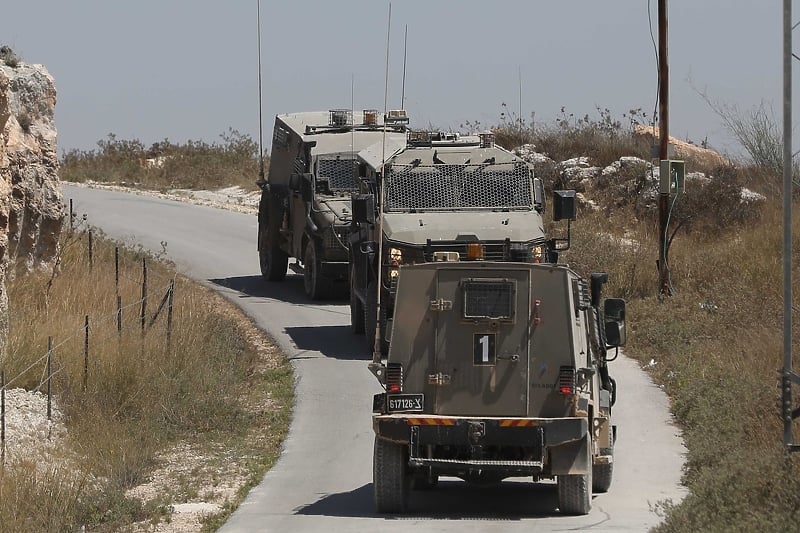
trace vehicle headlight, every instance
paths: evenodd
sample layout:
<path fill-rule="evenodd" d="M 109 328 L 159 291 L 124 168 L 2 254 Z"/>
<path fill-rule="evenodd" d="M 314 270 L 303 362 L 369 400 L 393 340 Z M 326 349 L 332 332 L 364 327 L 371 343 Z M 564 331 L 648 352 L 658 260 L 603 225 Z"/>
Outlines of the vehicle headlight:
<path fill-rule="evenodd" d="M 534 263 L 541 263 L 545 262 L 545 247 L 541 245 L 531 247 L 531 261 Z"/>
<path fill-rule="evenodd" d="M 401 264 L 403 259 L 401 250 L 397 248 L 389 248 L 389 261 L 392 266 L 397 266 Z"/>

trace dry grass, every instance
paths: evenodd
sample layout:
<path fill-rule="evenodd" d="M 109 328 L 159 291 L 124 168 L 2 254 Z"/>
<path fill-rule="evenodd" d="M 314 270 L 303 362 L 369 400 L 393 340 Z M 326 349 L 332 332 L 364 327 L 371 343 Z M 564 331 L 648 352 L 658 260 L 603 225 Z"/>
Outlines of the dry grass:
<path fill-rule="evenodd" d="M 53 464 L 8 463 L 0 472 L 0 531 L 74 531 L 84 525 L 95 531 L 114 531 L 142 520 L 158 521 L 164 513 L 163 501 L 142 501 L 126 496 L 126 490 L 146 480 L 161 453 L 178 442 L 199 441 L 226 453 L 226 461 L 220 461 L 220 474 L 245 467 L 243 485 L 252 486 L 278 456 L 280 441 L 288 428 L 292 389 L 291 370 L 283 359 L 264 360 L 230 303 L 181 277 L 176 280 L 171 343 L 167 344 L 167 309 L 148 325 L 175 273 L 141 251 L 122 250 L 119 291 L 123 304 L 122 335 L 117 330 L 113 243 L 95 238 L 93 269 L 87 268 L 87 235 L 78 233 L 64 236 L 59 268 L 54 272 L 41 272 L 17 278 L 10 284 L 11 330 L 8 354 L 2 362 L 8 379 L 15 378 L 14 387 L 36 388 L 42 384 L 48 335 L 55 341 L 52 384 L 56 401 L 65 415 L 68 439 L 63 459 Z M 146 258 L 148 267 L 147 333 L 141 331 L 142 260 Z M 89 365 L 84 391 L 84 315 L 90 315 Z M 241 494 L 227 503 L 227 512 L 238 504 Z"/>
<path fill-rule="evenodd" d="M 97 150 L 72 150 L 63 155 L 60 162 L 60 178 L 65 181 L 82 182 L 90 181 L 123 185 L 151 190 L 165 190 L 179 188 L 205 190 L 214 190 L 224 187 L 237 185 L 247 190 L 255 190 L 259 167 L 258 154 L 258 144 L 247 135 L 232 129 L 220 136 L 222 142 L 212 143 L 192 141 L 179 145 L 166 140 L 153 144 L 149 149 L 139 140 L 121 140 L 113 134 L 98 142 Z M 265 171 L 269 165 L 269 159 L 265 158 Z"/>
<path fill-rule="evenodd" d="M 782 424 L 779 418 L 777 380 L 782 361 L 782 258 L 781 205 L 776 199 L 750 214 L 737 213 L 731 198 L 720 193 L 710 215 L 706 212 L 702 225 L 689 231 L 679 231 L 670 251 L 671 279 L 675 292 L 672 297 L 659 297 L 657 272 L 658 238 L 652 217 L 637 220 L 632 212 L 586 214 L 575 224 L 573 249 L 563 257 L 582 272 L 608 270 L 612 276 L 606 294 L 628 299 L 631 330 L 627 352 L 645 363 L 656 361 L 650 369 L 669 394 L 677 420 L 683 426 L 688 455 L 684 479 L 691 492 L 681 505 L 662 504 L 667 519 L 657 530 L 665 532 L 702 531 L 796 531 L 800 510 L 800 478 L 792 471 L 800 465 L 796 457 L 787 455 L 782 446 Z M 794 277 L 800 276 L 800 239 L 794 238 Z M 794 235 L 800 233 L 800 206 L 795 206 Z M 794 305 L 800 305 L 800 297 L 795 290 Z"/>

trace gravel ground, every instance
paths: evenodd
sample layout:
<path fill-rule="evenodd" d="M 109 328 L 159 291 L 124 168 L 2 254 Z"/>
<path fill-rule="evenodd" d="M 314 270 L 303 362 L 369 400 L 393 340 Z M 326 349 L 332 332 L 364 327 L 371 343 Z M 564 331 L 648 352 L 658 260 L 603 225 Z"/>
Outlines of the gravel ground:
<path fill-rule="evenodd" d="M 46 463 L 60 447 L 61 442 L 66 434 L 66 429 L 63 423 L 63 416 L 57 406 L 53 403 L 51 421 L 47 417 L 47 396 L 39 392 L 32 392 L 16 388 L 7 390 L 5 396 L 5 454 L 7 460 L 23 459 L 37 457 L 37 464 Z"/>

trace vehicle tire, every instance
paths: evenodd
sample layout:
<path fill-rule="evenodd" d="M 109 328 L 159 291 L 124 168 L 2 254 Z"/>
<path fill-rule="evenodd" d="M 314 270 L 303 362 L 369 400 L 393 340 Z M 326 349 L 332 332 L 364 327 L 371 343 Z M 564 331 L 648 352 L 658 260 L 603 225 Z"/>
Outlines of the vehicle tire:
<path fill-rule="evenodd" d="M 377 296 L 374 284 L 370 284 L 367 289 L 365 300 L 363 307 L 364 313 L 364 323 L 367 348 L 370 354 L 374 353 L 374 349 L 376 333 L 377 315 Z M 382 305 L 381 310 L 381 322 L 380 326 L 381 340 L 381 355 L 385 357 L 388 353 L 388 344 L 385 338 L 386 326 L 385 309 Z"/>
<path fill-rule="evenodd" d="M 596 493 L 604 493 L 608 491 L 611 485 L 613 476 L 613 468 L 614 442 L 609 450 L 602 449 L 603 455 L 610 455 L 612 458 L 612 463 L 593 465 L 592 472 L 592 490 Z"/>
<path fill-rule="evenodd" d="M 381 439 L 376 436 L 374 445 L 373 464 L 373 479 L 374 499 L 377 512 L 382 513 L 402 513 L 406 511 L 407 507 L 409 484 L 409 478 L 407 466 L 407 447 L 403 445 Z"/>
<path fill-rule="evenodd" d="M 321 263 L 318 252 L 317 247 L 312 239 L 309 239 L 306 246 L 303 259 L 303 269 L 304 287 L 306 295 L 313 300 L 322 300 L 330 297 L 332 286 L 331 281 L 324 276 L 321 271 Z"/>
<path fill-rule="evenodd" d="M 259 250 L 260 266 L 263 280 L 276 282 L 284 280 L 287 272 L 288 262 L 288 256 L 279 246 L 273 245 L 267 245 L 266 249 Z"/>
<path fill-rule="evenodd" d="M 363 304 L 356 294 L 355 287 L 356 282 L 355 269 L 353 268 L 350 273 L 349 291 L 350 297 L 350 309 L 351 329 L 354 334 L 365 334 L 365 312 Z"/>
<path fill-rule="evenodd" d="M 591 509 L 592 489 L 592 467 L 587 474 L 559 475 L 557 479 L 558 504 L 560 513 L 570 515 L 585 515 L 589 513 Z M 589 464 L 591 464 L 591 445 L 590 438 L 587 434 L 587 448 L 589 455 Z"/>

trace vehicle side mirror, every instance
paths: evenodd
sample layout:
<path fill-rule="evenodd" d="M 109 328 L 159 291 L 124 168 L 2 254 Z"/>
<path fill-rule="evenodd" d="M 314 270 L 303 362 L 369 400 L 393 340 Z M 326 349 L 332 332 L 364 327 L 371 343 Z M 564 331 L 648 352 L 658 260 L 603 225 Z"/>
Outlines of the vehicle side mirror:
<path fill-rule="evenodd" d="M 356 223 L 362 223 L 375 224 L 375 203 L 373 194 L 359 194 L 352 197 L 352 211 L 353 221 Z"/>
<path fill-rule="evenodd" d="M 289 186 L 290 190 L 299 193 L 304 202 L 310 202 L 313 198 L 313 183 L 314 179 L 313 174 L 309 173 L 298 174 L 300 173 L 290 175 Z"/>
<path fill-rule="evenodd" d="M 625 323 L 626 305 L 624 299 L 612 298 L 604 300 L 604 322 L 607 346 L 616 347 L 624 346 L 626 342 L 626 328 Z"/>
<path fill-rule="evenodd" d="M 554 211 L 553 216 L 554 221 L 567 220 L 571 221 L 576 219 L 576 191 L 572 190 L 555 190 L 553 194 Z"/>

